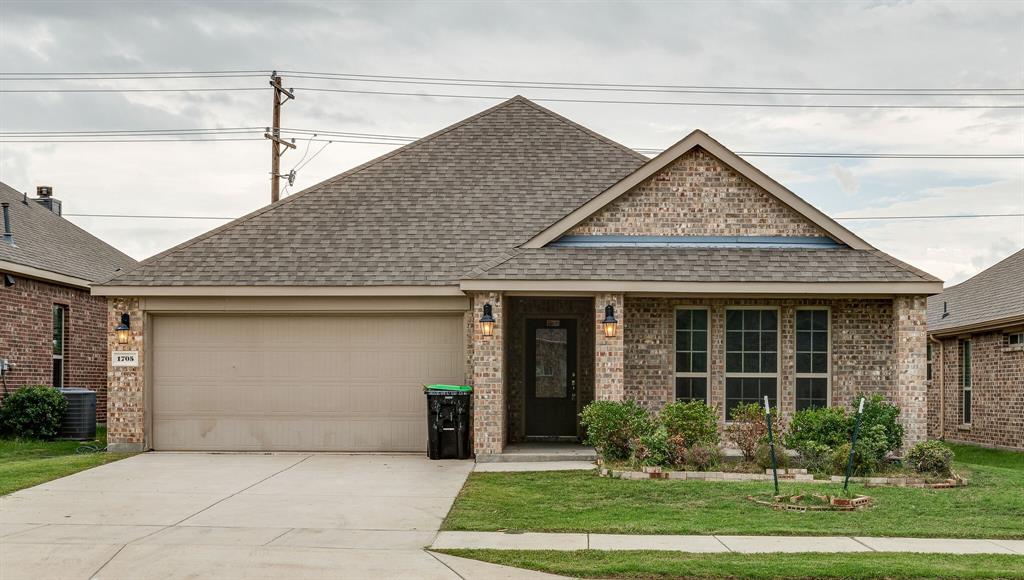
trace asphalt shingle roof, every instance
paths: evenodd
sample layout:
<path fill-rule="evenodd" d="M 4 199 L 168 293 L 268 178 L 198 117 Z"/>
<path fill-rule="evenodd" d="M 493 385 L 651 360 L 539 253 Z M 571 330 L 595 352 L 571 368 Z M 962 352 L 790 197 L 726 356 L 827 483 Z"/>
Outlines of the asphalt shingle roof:
<path fill-rule="evenodd" d="M 549 247 L 536 249 L 519 250 L 476 270 L 470 278 L 482 280 L 547 280 L 634 281 L 669 282 L 712 282 L 723 281 L 746 282 L 903 282 L 936 281 L 934 277 L 914 269 L 909 269 L 878 250 L 856 250 L 848 248 L 818 249 L 752 248 L 592 248 Z"/>
<path fill-rule="evenodd" d="M 138 268 L 110 282 L 117 285 L 451 285 L 472 268 L 518 245 L 644 164 L 647 158 L 521 98 L 514 98 L 468 119 L 142 262 Z"/>
<path fill-rule="evenodd" d="M 29 198 L 25 204 L 25 195 L 0 182 L 0 201 L 9 203 L 11 227 L 15 243 L 14 247 L 0 241 L 0 260 L 86 280 L 92 282 L 102 282 L 114 276 L 118 269 L 126 270 L 135 266 L 135 260 Z"/>
<path fill-rule="evenodd" d="M 1016 316 L 1024 316 L 1024 248 L 998 263 L 960 284 L 947 288 L 940 294 L 928 298 L 928 331 L 946 330 L 1000 320 Z M 949 316 L 942 318 L 944 302 L 948 308 Z"/>

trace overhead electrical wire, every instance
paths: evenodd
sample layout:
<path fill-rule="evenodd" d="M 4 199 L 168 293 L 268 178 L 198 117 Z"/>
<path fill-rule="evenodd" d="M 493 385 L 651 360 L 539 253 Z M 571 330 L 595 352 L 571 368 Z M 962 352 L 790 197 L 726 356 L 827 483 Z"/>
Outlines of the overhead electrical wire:
<path fill-rule="evenodd" d="M 950 219 L 994 218 L 1017 217 L 1024 217 L 1024 213 L 1001 213 L 997 214 L 967 214 L 933 215 L 883 216 L 863 216 L 833 217 L 838 221 L 861 220 L 865 221 L 874 220 L 917 220 Z M 117 218 L 152 219 L 176 219 L 199 220 L 229 220 L 238 219 L 233 217 L 213 216 L 160 215 L 98 214 L 75 213 L 63 213 L 67 217 Z"/>

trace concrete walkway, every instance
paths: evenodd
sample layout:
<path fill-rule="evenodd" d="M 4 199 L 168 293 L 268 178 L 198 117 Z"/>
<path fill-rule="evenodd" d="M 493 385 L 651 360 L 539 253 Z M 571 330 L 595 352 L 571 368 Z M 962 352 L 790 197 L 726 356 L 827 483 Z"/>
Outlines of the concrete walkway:
<path fill-rule="evenodd" d="M 911 552 L 949 554 L 1024 554 L 1024 540 L 951 539 L 894 538 L 826 536 L 817 537 L 807 536 L 649 535 L 627 535 L 572 533 L 447 532 L 440 532 L 432 545 L 432 549 L 568 550 L 650 550 L 707 553 L 860 552 Z"/>

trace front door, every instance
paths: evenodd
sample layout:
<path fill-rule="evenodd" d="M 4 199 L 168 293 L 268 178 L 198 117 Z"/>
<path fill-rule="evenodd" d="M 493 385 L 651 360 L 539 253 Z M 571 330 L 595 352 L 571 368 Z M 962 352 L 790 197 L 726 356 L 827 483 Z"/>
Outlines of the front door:
<path fill-rule="evenodd" d="M 576 380 L 577 374 L 577 348 L 576 344 L 577 324 L 576 319 L 531 319 L 527 321 L 526 344 L 526 406 L 525 413 L 527 437 L 575 437 L 577 433 L 576 426 L 577 404 Z"/>

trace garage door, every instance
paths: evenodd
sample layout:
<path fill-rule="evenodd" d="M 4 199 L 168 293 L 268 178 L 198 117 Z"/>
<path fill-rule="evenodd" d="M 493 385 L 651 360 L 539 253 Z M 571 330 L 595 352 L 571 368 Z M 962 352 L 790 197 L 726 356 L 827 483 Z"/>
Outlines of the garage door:
<path fill-rule="evenodd" d="M 214 316 L 159 316 L 152 319 L 153 444 L 157 450 L 221 450 L 424 451 L 426 447 L 425 398 L 421 390 L 424 383 L 462 383 L 464 370 L 462 316 Z"/>

